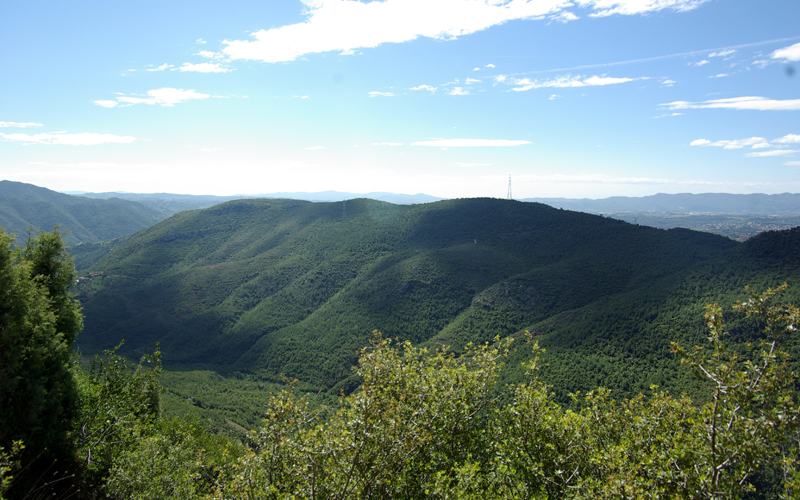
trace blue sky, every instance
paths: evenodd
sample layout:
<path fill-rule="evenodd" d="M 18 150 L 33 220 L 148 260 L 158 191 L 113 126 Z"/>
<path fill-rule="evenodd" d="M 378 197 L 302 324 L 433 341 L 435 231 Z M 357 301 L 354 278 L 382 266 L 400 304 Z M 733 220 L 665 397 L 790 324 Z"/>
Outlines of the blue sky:
<path fill-rule="evenodd" d="M 505 197 L 510 174 L 514 197 L 596 198 L 690 192 L 773 193 L 800 192 L 800 4 L 795 0 L 390 0 L 379 1 L 319 0 L 128 2 L 59 1 L 5 2 L 0 23 L 0 177 L 63 191 L 116 191 L 230 195 L 301 191 L 425 193 L 443 197 Z"/>

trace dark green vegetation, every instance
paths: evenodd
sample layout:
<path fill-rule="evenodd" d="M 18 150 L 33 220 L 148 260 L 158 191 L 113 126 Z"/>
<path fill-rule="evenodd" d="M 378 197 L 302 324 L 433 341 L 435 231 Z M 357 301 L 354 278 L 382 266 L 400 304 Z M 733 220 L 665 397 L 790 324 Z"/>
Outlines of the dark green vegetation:
<path fill-rule="evenodd" d="M 787 285 L 760 294 L 751 292 L 733 308 L 733 320 L 748 323 L 744 335 L 758 340 L 739 349 L 735 333 L 727 331 L 719 305 L 706 306 L 705 345 L 686 350 L 678 342 L 671 345 L 672 352 L 702 383 L 709 402 L 701 403 L 651 387 L 647 395 L 617 401 L 606 388 L 573 397 L 572 410 L 559 405 L 539 375 L 541 348 L 530 336 L 521 384 L 499 385 L 503 363 L 509 361 L 513 339 L 495 339 L 477 346 L 468 343 L 459 356 L 444 347 L 433 352 L 374 336 L 360 353 L 355 373 L 360 386 L 333 409 L 316 408 L 290 387 L 269 396 L 261 428 L 243 443 L 210 434 L 196 418 L 160 418 L 160 354 L 157 350 L 134 369 L 111 350 L 94 360 L 88 370 L 68 361 L 70 345 L 81 318 L 68 288 L 75 275 L 58 234 L 41 234 L 21 251 L 11 251 L 10 238 L 0 232 L 0 292 L 8 299 L 0 314 L 4 359 L 0 380 L 0 498 L 172 499 L 519 498 L 702 498 L 796 498 L 800 490 L 797 437 L 800 421 L 795 378 L 787 348 L 795 344 L 800 310 L 780 300 Z M 48 406 L 51 431 L 46 433 L 19 412 L 41 394 L 56 402 Z M 760 247 L 777 259 L 796 251 L 795 242 L 777 233 L 771 244 Z M 41 373 L 42 361 L 57 369 Z M 14 393 L 25 383 L 26 395 Z"/>
<path fill-rule="evenodd" d="M 24 243 L 28 229 L 32 227 L 49 231 L 59 224 L 65 235 L 66 244 L 73 245 L 103 241 L 125 236 L 150 226 L 166 218 L 159 211 L 136 202 L 119 199 L 98 200 L 63 194 L 29 184 L 2 180 L 0 184 L 0 227 L 17 236 L 17 243 Z"/>
<path fill-rule="evenodd" d="M 800 270 L 800 230 L 765 233 L 742 244 L 714 235 L 679 229 L 665 231 L 583 213 L 559 210 L 541 204 L 475 198 L 404 207 L 364 199 L 331 204 L 282 200 L 242 200 L 177 215 L 126 240 L 98 262 L 78 288 L 87 316 L 85 329 L 78 342 L 83 352 L 97 352 L 125 339 L 124 353 L 134 358 L 149 351 L 159 340 L 169 370 L 212 370 L 227 376 L 242 372 L 250 381 L 280 383 L 282 374 L 299 379 L 299 390 L 335 394 L 352 391 L 359 383 L 350 368 L 376 328 L 388 337 L 431 346 L 484 342 L 498 335 L 521 338 L 527 328 L 546 349 L 542 377 L 554 386 L 553 398 L 567 404 L 569 392 L 607 386 L 619 397 L 632 397 L 655 384 L 670 390 L 701 394 L 689 371 L 680 367 L 669 351 L 669 342 L 699 343 L 703 338 L 702 308 L 705 303 L 738 299 L 745 284 L 761 287 L 783 282 L 797 283 Z M 519 365 L 529 354 L 519 349 L 501 375 L 506 382 L 523 378 Z M 744 328 L 734 321 L 734 332 Z"/>

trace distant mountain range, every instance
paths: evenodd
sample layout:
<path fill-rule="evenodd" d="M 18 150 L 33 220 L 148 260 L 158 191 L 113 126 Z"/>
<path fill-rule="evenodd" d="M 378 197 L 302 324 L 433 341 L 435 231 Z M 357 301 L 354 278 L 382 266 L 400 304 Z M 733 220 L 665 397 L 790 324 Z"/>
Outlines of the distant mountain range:
<path fill-rule="evenodd" d="M 17 241 L 22 243 L 29 228 L 51 231 L 57 225 L 61 225 L 61 230 L 66 232 L 66 242 L 71 245 L 109 240 L 128 235 L 157 223 L 167 217 L 162 212 L 146 205 L 125 199 L 113 198 L 103 200 L 69 195 L 25 183 L 2 180 L 0 184 L 0 226 L 9 232 L 17 235 Z"/>
<path fill-rule="evenodd" d="M 676 213 L 758 215 L 800 215 L 800 194 L 791 194 L 787 193 L 771 195 L 761 194 L 742 194 L 706 193 L 704 194 L 659 194 L 642 197 L 613 197 L 602 199 L 533 198 L 527 198 L 520 201 L 540 202 L 558 208 L 600 214 L 631 213 Z"/>
<path fill-rule="evenodd" d="M 421 193 L 412 195 L 381 192 L 373 192 L 362 194 L 333 191 L 313 192 L 283 192 L 266 194 L 250 195 L 217 196 L 209 195 L 188 195 L 165 193 L 142 194 L 119 192 L 93 193 L 70 193 L 89 198 L 104 199 L 119 198 L 138 202 L 155 208 L 171 215 L 185 210 L 206 208 L 221 203 L 237 199 L 256 199 L 260 198 L 275 199 L 290 199 L 317 202 L 332 202 L 360 198 L 365 198 L 397 204 L 416 204 L 437 201 L 443 199 Z"/>

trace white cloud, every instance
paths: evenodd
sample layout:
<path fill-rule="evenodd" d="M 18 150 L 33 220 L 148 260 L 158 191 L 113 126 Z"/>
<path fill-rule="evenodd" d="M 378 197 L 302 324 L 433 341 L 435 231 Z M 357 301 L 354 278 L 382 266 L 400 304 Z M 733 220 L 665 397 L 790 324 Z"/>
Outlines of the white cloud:
<path fill-rule="evenodd" d="M 161 88 L 148 91 L 146 97 L 140 97 L 121 95 L 117 98 L 117 102 L 104 100 L 94 101 L 95 104 L 109 108 L 114 107 L 121 102 L 123 106 L 128 106 L 136 104 L 141 104 L 154 105 L 158 104 L 162 106 L 171 107 L 179 103 L 190 100 L 206 99 L 212 96 L 196 92 L 194 89 L 187 90 L 171 88 Z"/>
<path fill-rule="evenodd" d="M 796 134 L 788 134 L 780 138 L 774 140 L 773 143 L 784 144 L 789 144 L 800 143 L 800 135 Z"/>
<path fill-rule="evenodd" d="M 388 142 L 379 142 L 377 143 L 372 143 L 373 146 L 402 146 L 403 144 L 404 143 Z"/>
<path fill-rule="evenodd" d="M 323 146 L 310 146 L 312 147 L 307 147 L 302 149 L 312 151 L 325 149 L 325 147 Z"/>
<path fill-rule="evenodd" d="M 729 49 L 727 50 L 720 51 L 718 52 L 714 52 L 709 54 L 708 57 L 723 57 L 731 55 L 735 53 L 737 51 L 734 49 Z"/>
<path fill-rule="evenodd" d="M 593 17 L 603 17 L 618 14 L 624 15 L 641 14 L 669 9 L 680 12 L 688 11 L 697 8 L 710 0 L 577 0 L 577 4 L 583 7 L 588 7 L 592 8 L 596 11 L 590 15 Z"/>
<path fill-rule="evenodd" d="M 783 165 L 795 168 L 800 168 L 800 161 L 790 161 L 783 163 Z"/>
<path fill-rule="evenodd" d="M 553 100 L 558 97 L 560 97 L 556 94 L 551 94 L 549 98 L 547 99 L 549 100 Z"/>
<path fill-rule="evenodd" d="M 784 111 L 791 110 L 800 110 L 800 99 L 780 100 L 775 100 L 757 96 L 742 97 L 721 99 L 698 102 L 678 101 L 660 104 L 662 106 L 667 106 L 670 110 L 687 109 L 720 109 L 753 110 L 769 111 L 780 110 Z"/>
<path fill-rule="evenodd" d="M 730 75 L 728 74 L 722 73 L 715 75 L 707 77 L 710 78 L 720 78 L 727 77 Z"/>
<path fill-rule="evenodd" d="M 107 100 L 97 100 L 92 102 L 95 104 L 104 107 L 108 108 L 112 108 L 118 105 L 116 104 L 119 104 L 115 101 Z"/>
<path fill-rule="evenodd" d="M 303 99 L 307 99 L 310 97 L 307 95 L 294 95 L 291 97 L 296 98 Z"/>
<path fill-rule="evenodd" d="M 120 143 L 127 144 L 133 142 L 136 138 L 129 136 L 119 136 L 111 134 L 87 133 L 67 134 L 69 133 L 43 133 L 31 135 L 25 134 L 6 134 L 0 133 L 0 138 L 6 141 L 19 142 L 30 144 L 34 143 L 45 144 L 72 145 L 96 145 L 108 143 Z"/>
<path fill-rule="evenodd" d="M 9 127 L 18 128 L 39 127 L 43 126 L 42 124 L 33 122 L 10 122 L 0 121 L 0 128 Z"/>
<path fill-rule="evenodd" d="M 451 95 L 459 95 L 457 96 L 464 95 L 469 95 L 470 93 L 469 91 L 464 89 L 461 87 L 455 87 L 447 94 Z"/>
<path fill-rule="evenodd" d="M 189 72 L 212 73 L 224 73 L 229 72 L 234 70 L 227 68 L 221 67 L 219 63 L 202 63 L 194 64 L 186 62 L 182 66 L 176 69 L 182 72 Z"/>
<path fill-rule="evenodd" d="M 472 71 L 480 71 L 481 68 L 477 67 L 475 69 L 474 67 Z"/>
<path fill-rule="evenodd" d="M 776 50 L 769 56 L 773 59 L 781 59 L 791 61 L 800 61 L 800 43 L 796 43 L 796 44 Z"/>
<path fill-rule="evenodd" d="M 426 141 L 419 141 L 411 143 L 412 146 L 445 147 L 497 147 L 516 146 L 530 144 L 530 141 L 518 140 L 498 140 L 476 139 L 438 139 L 440 140 Z"/>
<path fill-rule="evenodd" d="M 220 59 L 224 58 L 224 55 L 211 51 L 205 51 L 205 50 L 197 53 L 196 55 L 207 58 L 212 59 Z"/>
<path fill-rule="evenodd" d="M 155 68 L 150 68 L 145 70 L 148 71 L 153 72 L 158 71 L 163 71 L 169 68 L 172 68 L 173 66 L 166 63 L 162 65 Z"/>
<path fill-rule="evenodd" d="M 689 65 L 691 66 L 695 66 L 699 67 L 709 63 L 711 62 L 707 60 L 702 60 L 700 61 L 694 62 L 690 62 Z"/>
<path fill-rule="evenodd" d="M 676 82 L 676 81 L 666 78 L 665 78 L 661 80 L 661 85 L 665 87 L 672 87 Z"/>
<path fill-rule="evenodd" d="M 395 95 L 391 92 L 386 92 L 372 91 L 367 94 L 371 97 L 381 96 L 386 97 L 391 97 Z"/>
<path fill-rule="evenodd" d="M 466 78 L 465 83 L 465 84 L 480 83 L 482 82 L 482 80 L 470 78 Z"/>
<path fill-rule="evenodd" d="M 201 38 L 200 38 L 198 39 L 197 39 L 195 43 L 200 44 L 204 44 L 208 43 Z"/>
<path fill-rule="evenodd" d="M 411 88 L 410 90 L 427 90 L 431 92 L 435 92 L 437 87 L 433 87 L 428 85 L 419 85 L 419 86 Z"/>
<path fill-rule="evenodd" d="M 495 26 L 511 20 L 540 18 L 547 15 L 558 16 L 574 4 L 566 0 L 389 0 L 367 3 L 349 0 L 315 0 L 306 2 L 307 19 L 300 23 L 254 32 L 249 40 L 225 40 L 223 52 L 230 58 L 278 62 L 292 61 L 304 55 L 334 51 L 347 51 L 359 48 L 372 48 L 384 43 L 401 43 L 422 37 L 450 40 Z M 577 0 L 578 4 L 593 16 L 599 16 L 640 14 L 668 9 L 678 11 L 692 10 L 708 0 Z"/>
<path fill-rule="evenodd" d="M 549 80 L 531 80 L 527 78 L 521 79 L 512 79 L 508 82 L 513 85 L 520 85 L 510 90 L 515 91 L 524 91 L 541 88 L 574 88 L 592 86 L 601 86 L 624 83 L 636 80 L 632 78 L 617 78 L 602 76 L 595 76 L 589 77 L 565 75 Z"/>
<path fill-rule="evenodd" d="M 740 149 L 750 145 L 754 149 L 769 147 L 771 146 L 766 139 L 759 137 L 750 137 L 750 138 L 735 140 L 721 140 L 713 142 L 706 139 L 699 139 L 691 142 L 689 146 L 711 146 L 722 147 L 725 149 Z"/>
<path fill-rule="evenodd" d="M 774 150 L 759 152 L 749 153 L 744 156 L 748 157 L 773 157 L 792 156 L 799 151 L 793 150 L 782 150 Z"/>
<path fill-rule="evenodd" d="M 550 15 L 550 19 L 557 22 L 566 23 L 570 21 L 574 21 L 580 18 L 571 12 L 563 11 L 555 15 L 551 16 Z"/>
<path fill-rule="evenodd" d="M 495 68 L 495 65 L 491 63 L 484 66 L 487 68 Z"/>

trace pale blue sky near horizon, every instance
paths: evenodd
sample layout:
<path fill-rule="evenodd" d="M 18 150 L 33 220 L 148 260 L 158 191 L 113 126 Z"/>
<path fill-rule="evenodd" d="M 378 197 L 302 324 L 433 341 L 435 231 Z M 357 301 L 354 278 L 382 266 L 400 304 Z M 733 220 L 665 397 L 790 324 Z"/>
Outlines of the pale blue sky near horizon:
<path fill-rule="evenodd" d="M 594 198 L 692 192 L 800 193 L 800 1 L 787 0 L 396 0 L 361 2 L 353 0 L 277 0 L 265 2 L 60 2 L 48 1 L 6 2 L 0 24 L 0 179 L 27 182 L 59 191 L 114 191 L 228 195 L 306 191 L 424 193 L 441 197 L 505 197 L 510 173 L 515 198 L 542 197 Z"/>

